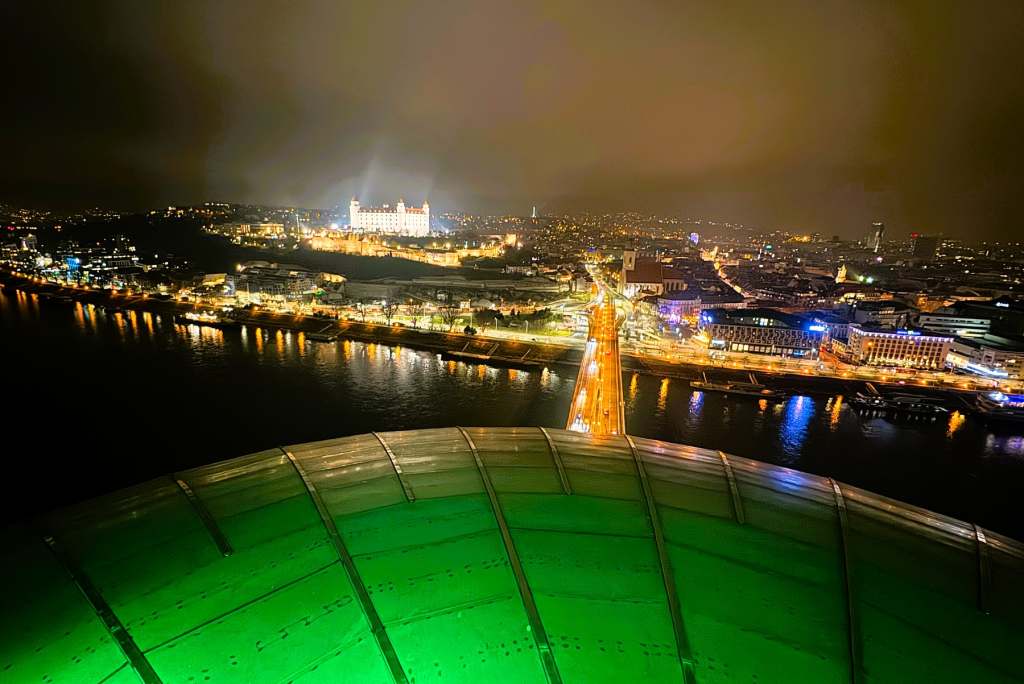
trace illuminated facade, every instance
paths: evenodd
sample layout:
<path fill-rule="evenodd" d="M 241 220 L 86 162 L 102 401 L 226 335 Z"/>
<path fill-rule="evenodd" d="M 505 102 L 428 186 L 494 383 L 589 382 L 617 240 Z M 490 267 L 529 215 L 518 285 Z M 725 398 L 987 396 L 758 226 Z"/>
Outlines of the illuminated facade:
<path fill-rule="evenodd" d="M 334 231 L 323 231 L 310 239 L 308 244 L 313 250 L 336 252 L 366 256 L 401 258 L 444 267 L 459 267 L 463 260 L 485 258 L 497 258 L 504 252 L 503 244 L 496 242 L 487 243 L 472 247 L 462 247 L 454 246 L 450 243 L 440 242 L 422 246 L 414 245 L 404 245 L 397 242 L 389 242 L 374 234 L 343 233 Z"/>
<path fill-rule="evenodd" d="M 860 324 L 851 324 L 848 329 L 846 349 L 843 353 L 851 362 L 861 365 L 876 365 L 938 370 L 943 369 L 953 341 L 953 337 L 931 334 L 917 330 L 900 329 L 896 330 L 871 328 Z"/>
<path fill-rule="evenodd" d="M 1024 545 L 993 532 L 818 476 L 705 449 L 634 437 L 596 437 L 558 430 L 509 427 L 374 433 L 277 448 L 161 477 L 0 532 L 5 552 L 0 589 L 0 665 L 3 683 L 126 684 L 274 684 L 481 682 L 528 684 L 616 682 L 810 684 L 849 682 L 1018 682 L 1023 627 Z"/>
<path fill-rule="evenodd" d="M 823 343 L 827 339 L 828 329 L 824 325 L 801 317 L 770 309 L 710 309 L 700 314 L 698 321 L 700 332 L 711 350 L 719 350 L 802 358 L 816 358 Z"/>
<path fill-rule="evenodd" d="M 429 205 L 425 200 L 421 208 L 406 206 L 401 198 L 393 209 L 387 205 L 380 207 L 362 207 L 357 199 L 353 198 L 350 204 L 350 226 L 355 231 L 417 237 L 427 236 L 430 232 Z"/>

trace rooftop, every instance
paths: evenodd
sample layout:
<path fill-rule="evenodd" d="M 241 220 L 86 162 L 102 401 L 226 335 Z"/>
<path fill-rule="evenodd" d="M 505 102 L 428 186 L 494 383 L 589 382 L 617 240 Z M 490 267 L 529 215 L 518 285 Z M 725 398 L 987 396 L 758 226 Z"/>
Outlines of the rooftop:
<path fill-rule="evenodd" d="M 757 308 L 731 309 L 710 309 L 705 311 L 703 315 L 708 322 L 729 325 L 741 325 L 762 326 L 761 319 L 766 320 L 779 327 L 798 328 L 803 328 L 807 320 L 801 316 L 770 308 Z"/>
<path fill-rule="evenodd" d="M 4 682 L 98 683 L 275 682 L 699 682 L 1020 682 L 1019 650 L 1024 636 L 1024 545 L 975 526 L 878 496 L 835 481 L 709 450 L 639 438 L 599 438 L 540 428 L 455 428 L 361 435 L 270 450 L 174 474 L 58 512 L 33 525 L 3 531 L 0 660 Z"/>
<path fill-rule="evenodd" d="M 926 329 L 912 328 L 901 328 L 897 329 L 889 326 L 857 323 L 849 323 L 849 329 L 853 331 L 860 331 L 874 335 L 891 335 L 917 337 L 929 339 L 934 339 L 953 340 L 954 336 L 940 333 Z"/>

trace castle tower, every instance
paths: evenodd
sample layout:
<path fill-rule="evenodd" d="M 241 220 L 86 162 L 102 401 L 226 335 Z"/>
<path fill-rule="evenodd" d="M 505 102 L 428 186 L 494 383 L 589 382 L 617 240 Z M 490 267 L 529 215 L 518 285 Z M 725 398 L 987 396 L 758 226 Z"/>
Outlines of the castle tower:
<path fill-rule="evenodd" d="M 349 221 L 351 228 L 355 229 L 361 227 L 361 224 L 359 220 L 360 202 L 354 196 L 350 202 L 349 215 L 350 221 Z"/>

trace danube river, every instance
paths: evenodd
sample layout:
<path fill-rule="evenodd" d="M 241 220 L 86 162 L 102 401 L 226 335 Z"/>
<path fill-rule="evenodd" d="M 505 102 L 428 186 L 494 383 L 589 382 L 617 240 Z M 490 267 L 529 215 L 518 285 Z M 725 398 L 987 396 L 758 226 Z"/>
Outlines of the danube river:
<path fill-rule="evenodd" d="M 169 317 L 140 312 L 110 314 L 88 305 L 42 301 L 30 293 L 0 292 L 0 342 L 5 366 L 4 439 L 8 489 L 17 481 L 30 495 L 28 503 L 5 503 L 6 518 L 28 514 L 168 472 L 281 445 L 371 431 L 462 425 L 537 425 L 563 428 L 577 369 L 565 365 L 528 372 L 444 360 L 434 353 L 355 342 L 316 343 L 296 334 L 247 328 L 232 332 L 175 324 Z M 626 424 L 632 434 L 707 447 L 825 475 L 1023 538 L 1024 521 L 1015 499 L 1024 488 L 1024 428 L 991 428 L 960 412 L 939 420 L 896 420 L 858 415 L 837 395 L 797 395 L 777 404 L 692 391 L 684 380 L 625 374 Z"/>

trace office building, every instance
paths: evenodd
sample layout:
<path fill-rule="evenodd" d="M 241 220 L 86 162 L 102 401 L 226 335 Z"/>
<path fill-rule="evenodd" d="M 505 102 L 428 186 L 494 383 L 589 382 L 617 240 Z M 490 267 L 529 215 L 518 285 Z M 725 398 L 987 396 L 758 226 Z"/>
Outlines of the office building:
<path fill-rule="evenodd" d="M 885 226 L 883 222 L 872 222 L 872 244 L 873 252 L 877 254 L 881 247 L 885 231 Z"/>
<path fill-rule="evenodd" d="M 934 259 L 939 245 L 939 237 L 935 236 L 921 235 L 916 233 L 912 235 L 912 254 L 913 258 L 918 259 L 929 260 Z"/>
<path fill-rule="evenodd" d="M 986 318 L 971 317 L 959 315 L 954 313 L 941 313 L 937 311 L 930 313 L 921 313 L 917 318 L 917 327 L 935 333 L 952 336 L 982 336 L 989 332 L 991 327 L 991 320 Z"/>
<path fill-rule="evenodd" d="M 1006 337 L 990 334 L 980 336 L 958 337 L 953 341 L 946 362 L 952 367 L 985 377 L 1001 379 L 1006 378 L 1020 378 L 1024 369 L 1024 339 Z"/>

